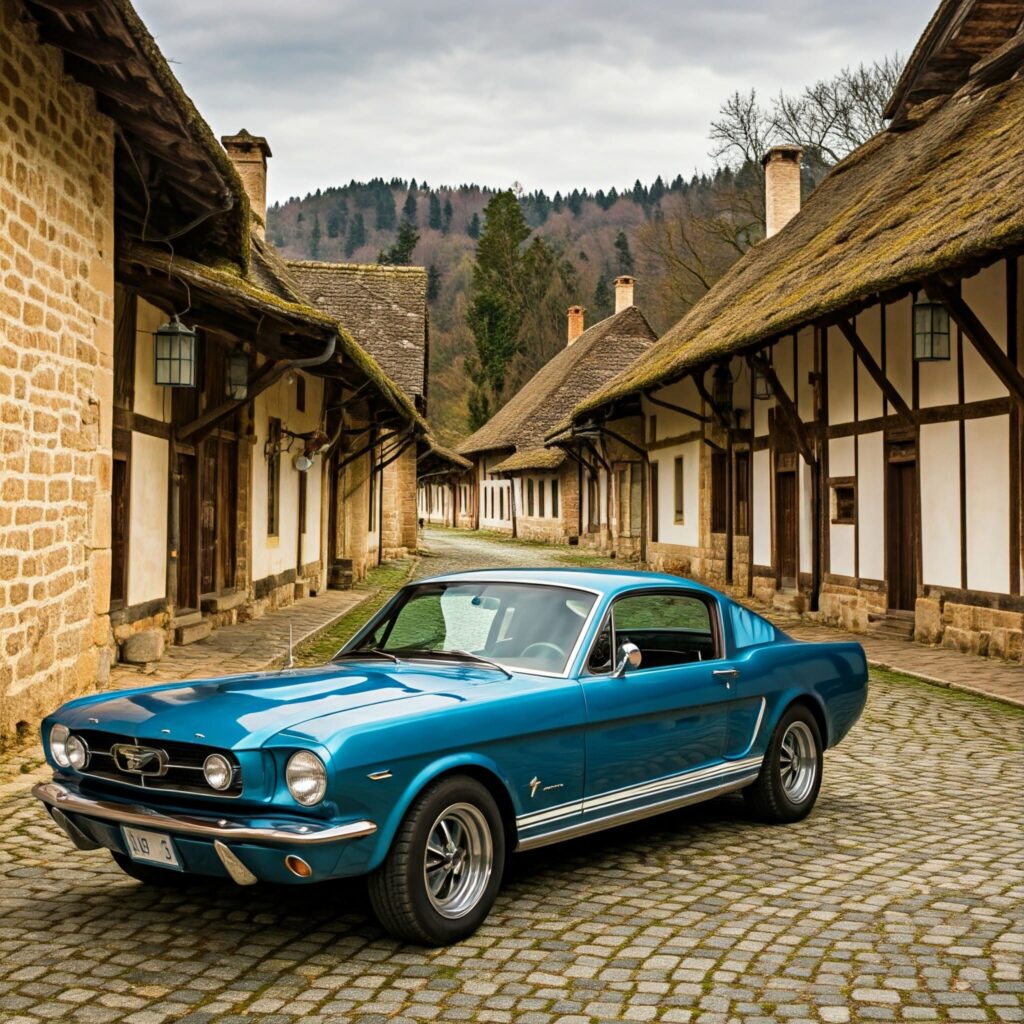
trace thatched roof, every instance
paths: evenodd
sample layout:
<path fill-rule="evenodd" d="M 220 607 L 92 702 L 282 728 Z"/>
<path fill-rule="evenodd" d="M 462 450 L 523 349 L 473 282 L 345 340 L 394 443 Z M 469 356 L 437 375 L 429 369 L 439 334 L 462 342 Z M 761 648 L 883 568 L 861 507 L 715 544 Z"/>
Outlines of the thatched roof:
<path fill-rule="evenodd" d="M 552 470 L 558 468 L 566 459 L 565 453 L 557 448 L 532 447 L 518 451 L 495 466 L 489 471 L 497 473 L 531 470 Z"/>
<path fill-rule="evenodd" d="M 244 265 L 248 258 L 249 206 L 242 183 L 228 157 L 174 75 L 154 39 L 128 0 L 97 0 L 90 4 L 26 2 L 25 8 L 38 24 L 41 40 L 63 51 L 65 72 L 96 93 L 98 108 L 117 124 L 117 214 L 120 227 L 151 240 L 174 233 L 176 251 L 196 256 L 203 251 L 216 252 Z M 148 197 L 139 177 L 148 179 Z"/>
<path fill-rule="evenodd" d="M 657 344 L 605 388 L 578 404 L 573 414 L 581 416 L 615 400 L 676 379 L 727 354 L 754 347 L 815 320 L 855 309 L 878 295 L 913 285 L 935 275 L 975 267 L 1024 242 L 1024 79 L 1019 73 L 1014 79 L 998 82 L 975 93 L 971 82 L 951 98 L 919 105 L 902 131 L 883 131 L 835 166 L 785 229 L 751 249 Z"/>
<path fill-rule="evenodd" d="M 341 321 L 365 349 L 372 354 L 389 375 L 411 397 L 426 398 L 427 323 L 427 274 L 424 268 L 371 265 L 337 264 L 308 261 L 288 261 L 288 268 L 302 290 L 314 306 Z"/>
<path fill-rule="evenodd" d="M 481 428 L 459 445 L 458 450 L 465 455 L 504 449 L 543 449 L 544 436 L 570 413 L 573 407 L 600 388 L 651 348 L 657 336 L 637 307 L 631 306 L 587 329 L 575 342 L 558 353 L 528 381 L 518 393 Z"/>
<path fill-rule="evenodd" d="M 421 438 L 420 444 L 422 449 L 417 461 L 417 474 L 421 477 L 431 477 L 449 475 L 460 475 L 472 469 L 472 463 L 453 450 L 441 444 L 430 432 Z"/>

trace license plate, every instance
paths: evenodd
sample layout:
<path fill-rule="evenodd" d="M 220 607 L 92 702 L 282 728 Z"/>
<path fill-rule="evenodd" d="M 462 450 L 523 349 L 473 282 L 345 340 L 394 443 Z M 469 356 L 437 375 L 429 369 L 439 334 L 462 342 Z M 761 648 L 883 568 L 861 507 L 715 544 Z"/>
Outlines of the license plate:
<path fill-rule="evenodd" d="M 135 861 L 155 864 L 174 869 L 183 870 L 170 836 L 155 832 L 122 826 L 124 841 L 130 857 Z"/>

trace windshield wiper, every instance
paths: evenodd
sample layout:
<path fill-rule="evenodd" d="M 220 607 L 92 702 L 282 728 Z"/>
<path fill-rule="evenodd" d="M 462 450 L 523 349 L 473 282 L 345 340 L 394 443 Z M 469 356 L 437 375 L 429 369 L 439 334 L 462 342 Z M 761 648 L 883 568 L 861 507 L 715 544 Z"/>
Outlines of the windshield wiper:
<path fill-rule="evenodd" d="M 513 675 L 508 669 L 498 663 L 479 655 L 467 651 L 456 649 L 435 650 L 427 649 L 404 649 L 403 654 L 409 657 L 418 658 L 425 657 L 454 658 L 471 661 L 491 668 L 504 674 L 507 678 L 512 679 Z"/>
<path fill-rule="evenodd" d="M 388 659 L 397 664 L 400 660 L 395 654 L 378 648 L 364 648 L 347 651 L 341 651 L 334 655 L 330 661 L 335 662 L 342 658 L 355 657 L 376 656 Z"/>

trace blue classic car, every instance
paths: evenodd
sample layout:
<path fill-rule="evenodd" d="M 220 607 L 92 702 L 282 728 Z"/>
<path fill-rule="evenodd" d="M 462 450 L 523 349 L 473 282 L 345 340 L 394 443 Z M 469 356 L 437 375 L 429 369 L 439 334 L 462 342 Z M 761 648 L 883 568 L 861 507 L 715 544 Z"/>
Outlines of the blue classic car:
<path fill-rule="evenodd" d="M 823 750 L 839 742 L 857 720 L 866 701 L 867 665 L 859 643 L 799 643 L 724 595 L 678 577 L 639 572 L 490 570 L 439 577 L 404 587 L 327 665 L 98 694 L 72 701 L 44 720 L 41 734 L 55 778 L 33 790 L 78 849 L 108 848 L 123 871 L 146 884 L 172 884 L 183 874 L 229 877 L 242 886 L 260 881 L 304 883 L 366 874 L 375 911 L 392 935 L 436 946 L 468 936 L 483 922 L 495 900 L 508 852 L 547 845 L 741 789 L 757 816 L 784 824 L 808 815 L 821 786 Z"/>

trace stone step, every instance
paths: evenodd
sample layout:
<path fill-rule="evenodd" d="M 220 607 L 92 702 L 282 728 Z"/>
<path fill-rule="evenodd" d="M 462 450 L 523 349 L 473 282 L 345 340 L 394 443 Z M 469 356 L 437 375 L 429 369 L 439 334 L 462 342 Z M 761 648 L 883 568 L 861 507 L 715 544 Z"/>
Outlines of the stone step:
<path fill-rule="evenodd" d="M 180 612 L 171 621 L 171 628 L 174 630 L 191 626 L 203 621 L 202 611 L 196 610 Z"/>
<path fill-rule="evenodd" d="M 873 620 L 869 618 L 868 633 L 874 637 L 907 640 L 913 638 L 915 626 L 913 617 L 905 618 L 901 616 L 897 617 L 892 616 Z"/>
<path fill-rule="evenodd" d="M 202 612 L 210 614 L 227 612 L 242 606 L 248 600 L 248 594 L 246 590 L 238 590 L 229 593 L 204 595 L 201 599 Z"/>
<path fill-rule="evenodd" d="M 200 620 L 194 623 L 177 627 L 174 632 L 176 646 L 186 646 L 209 637 L 213 630 L 211 623 L 207 620 L 203 620 L 200 615 Z"/>

